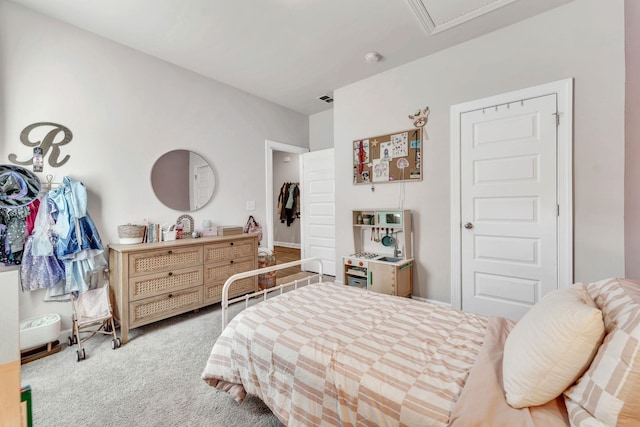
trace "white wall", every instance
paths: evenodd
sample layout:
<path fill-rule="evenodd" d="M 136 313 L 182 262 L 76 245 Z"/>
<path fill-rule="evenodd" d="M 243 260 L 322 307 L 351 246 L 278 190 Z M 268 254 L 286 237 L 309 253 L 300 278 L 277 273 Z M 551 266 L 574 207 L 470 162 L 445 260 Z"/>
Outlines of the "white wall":
<path fill-rule="evenodd" d="M 640 3 L 636 0 L 625 0 L 625 17 L 626 83 L 625 158 L 625 262 L 626 269 L 625 277 L 638 280 L 640 276 L 640 191 L 640 170 L 638 163 L 640 156 L 640 123 L 638 119 L 640 112 Z"/>
<path fill-rule="evenodd" d="M 622 1 L 577 0 L 546 13 L 406 65 L 334 91 L 334 115 L 336 162 L 336 235 L 350 237 L 337 240 L 337 257 L 353 252 L 353 242 L 350 233 L 350 210 L 361 207 L 394 206 L 398 200 L 400 184 L 377 185 L 374 193 L 367 186 L 352 186 L 352 155 L 349 141 L 413 127 L 407 115 L 429 105 L 431 112 L 426 129 L 429 137 L 423 152 L 424 181 L 406 183 L 405 208 L 414 210 L 415 253 L 417 264 L 414 287 L 414 295 L 450 302 L 450 157 L 449 107 L 459 103 L 570 77 L 575 77 L 574 124 L 575 281 L 589 281 L 624 274 L 624 21 Z"/>
<path fill-rule="evenodd" d="M 333 148 L 334 142 L 333 109 L 329 109 L 309 116 L 309 147 L 310 151 L 316 151 L 329 148 Z"/>
<path fill-rule="evenodd" d="M 290 182 L 298 183 L 301 181 L 300 176 L 300 155 L 281 151 L 273 151 L 273 193 L 274 199 L 273 203 L 274 211 L 273 215 L 274 221 L 274 244 L 287 247 L 300 248 L 301 240 L 301 236 L 300 219 L 296 219 L 288 226 L 280 221 L 280 216 L 278 210 L 278 200 L 283 183 Z M 288 157 L 289 161 L 285 161 Z"/>
<path fill-rule="evenodd" d="M 150 182 L 150 171 L 156 159 L 166 152 L 178 148 L 189 149 L 202 155 L 213 166 L 216 177 L 216 188 L 212 201 L 202 209 L 192 214 L 196 225 L 209 218 L 217 225 L 245 225 L 247 218 L 246 201 L 256 201 L 256 209 L 252 214 L 258 218 L 265 218 L 264 177 L 264 144 L 267 139 L 304 147 L 308 146 L 308 117 L 241 91 L 10 3 L 0 1 L 0 159 L 0 163 L 8 163 L 8 155 L 16 152 L 21 159 L 31 156 L 31 149 L 20 143 L 19 136 L 24 127 L 35 122 L 50 121 L 66 125 L 73 133 L 73 140 L 62 148 L 62 154 L 72 156 L 67 164 L 59 168 L 51 168 L 45 158 L 45 171 L 39 175 L 53 174 L 58 182 L 65 174 L 83 182 L 89 191 L 89 212 L 96 223 L 104 244 L 117 240 L 117 224 L 139 223 L 146 218 L 153 222 L 172 223 L 183 213 L 166 208 L 155 198 Z M 21 295 L 21 318 L 47 311 L 69 314 L 69 304 L 42 303 L 42 290 Z M 71 324 L 66 317 L 62 328 Z"/>

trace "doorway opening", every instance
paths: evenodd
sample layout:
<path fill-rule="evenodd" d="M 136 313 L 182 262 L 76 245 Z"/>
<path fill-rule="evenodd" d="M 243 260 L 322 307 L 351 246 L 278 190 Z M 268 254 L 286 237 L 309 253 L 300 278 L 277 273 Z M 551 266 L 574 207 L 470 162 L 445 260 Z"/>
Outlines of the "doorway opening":
<path fill-rule="evenodd" d="M 266 201 L 265 205 L 266 209 L 266 221 L 267 226 L 266 239 L 266 247 L 273 250 L 274 248 L 274 229 L 273 225 L 277 206 L 273 200 L 278 200 L 274 193 L 274 151 L 296 154 L 302 154 L 310 151 L 306 148 L 291 145 L 269 140 L 266 140 L 265 147 L 265 168 L 266 174 L 265 191 Z M 301 246 L 304 246 L 304 236 L 301 236 Z M 299 169 L 298 177 L 303 176 Z"/>
<path fill-rule="evenodd" d="M 274 253 L 276 265 L 301 259 L 301 248 L 304 244 L 301 228 L 302 218 L 297 215 L 295 202 L 299 204 L 302 175 L 300 155 L 310 151 L 306 148 L 285 144 L 274 141 L 266 140 L 265 149 L 266 169 L 266 186 L 265 190 L 266 200 L 266 243 L 266 247 Z M 301 272 L 301 267 L 294 267 L 278 272 L 277 281 Z M 295 191 L 298 196 L 296 200 L 291 199 L 290 207 L 284 212 L 285 206 L 280 202 L 286 202 L 282 198 L 283 194 L 293 197 Z"/>

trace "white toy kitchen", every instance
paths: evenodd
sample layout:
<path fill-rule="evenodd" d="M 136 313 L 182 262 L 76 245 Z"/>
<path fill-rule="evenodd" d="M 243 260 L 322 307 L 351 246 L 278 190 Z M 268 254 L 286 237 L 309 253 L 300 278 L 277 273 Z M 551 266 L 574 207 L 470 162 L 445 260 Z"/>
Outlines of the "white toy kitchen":
<path fill-rule="evenodd" d="M 393 295 L 408 297 L 412 295 L 413 246 L 411 214 L 410 210 L 389 209 L 385 210 L 371 209 L 352 210 L 352 218 L 355 253 L 343 257 L 344 271 L 344 284 L 360 287 L 371 291 Z"/>

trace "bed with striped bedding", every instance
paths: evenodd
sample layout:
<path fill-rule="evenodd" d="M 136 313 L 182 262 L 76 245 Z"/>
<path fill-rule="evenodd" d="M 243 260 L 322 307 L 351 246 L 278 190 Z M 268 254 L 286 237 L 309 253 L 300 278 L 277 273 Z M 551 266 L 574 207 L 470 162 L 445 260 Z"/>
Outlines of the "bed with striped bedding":
<path fill-rule="evenodd" d="M 280 295 L 245 309 L 232 320 L 214 345 L 203 372 L 203 379 L 212 386 L 228 392 L 240 403 L 248 393 L 257 396 L 264 401 L 284 424 L 290 426 L 354 425 L 448 426 L 455 405 L 484 342 L 489 318 L 411 299 L 394 297 L 334 283 L 317 283 Z"/>

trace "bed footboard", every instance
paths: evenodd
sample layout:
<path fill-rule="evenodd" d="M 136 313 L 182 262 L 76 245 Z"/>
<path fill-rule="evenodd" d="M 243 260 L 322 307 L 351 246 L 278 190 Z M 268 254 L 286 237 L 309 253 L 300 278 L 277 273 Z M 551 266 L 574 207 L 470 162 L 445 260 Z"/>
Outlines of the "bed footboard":
<path fill-rule="evenodd" d="M 224 330 L 228 322 L 228 309 L 229 305 L 241 301 L 245 301 L 245 308 L 247 307 L 250 299 L 260 297 L 266 300 L 268 295 L 273 292 L 283 293 L 285 289 L 293 287 L 295 289 L 301 284 L 310 284 L 315 278 L 319 282 L 323 282 L 323 265 L 321 259 L 316 257 L 312 257 L 299 260 L 235 274 L 228 278 L 225 283 L 222 290 L 222 299 L 221 303 L 222 311 L 222 329 Z M 298 279 L 269 288 L 245 295 L 229 300 L 228 295 L 229 289 L 233 283 L 237 280 L 255 276 L 266 273 L 315 262 L 318 266 L 318 272 L 302 279 Z"/>

